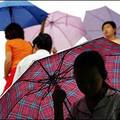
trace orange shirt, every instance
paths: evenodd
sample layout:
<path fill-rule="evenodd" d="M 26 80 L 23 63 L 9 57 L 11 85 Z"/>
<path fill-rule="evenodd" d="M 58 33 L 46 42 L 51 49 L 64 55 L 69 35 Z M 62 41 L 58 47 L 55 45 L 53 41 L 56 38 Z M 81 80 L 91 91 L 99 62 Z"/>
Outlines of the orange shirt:
<path fill-rule="evenodd" d="M 12 40 L 8 40 L 6 43 L 6 52 L 11 52 L 12 54 L 12 68 L 11 69 L 17 66 L 18 63 L 25 57 L 31 54 L 32 54 L 32 45 L 28 42 L 24 40 L 20 39 L 14 39 Z"/>

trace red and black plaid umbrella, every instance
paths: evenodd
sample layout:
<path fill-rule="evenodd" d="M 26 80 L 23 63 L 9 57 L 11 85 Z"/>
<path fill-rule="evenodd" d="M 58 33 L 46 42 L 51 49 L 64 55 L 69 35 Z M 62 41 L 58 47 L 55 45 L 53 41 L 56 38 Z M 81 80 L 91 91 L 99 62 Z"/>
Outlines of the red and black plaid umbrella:
<path fill-rule="evenodd" d="M 21 77 L 8 91 L 0 100 L 0 119 L 53 119 L 54 117 L 54 113 L 52 96 L 55 86 L 59 84 L 59 86 L 66 91 L 67 95 L 66 103 L 68 100 L 67 101 L 68 98 L 70 103 L 69 109 L 73 103 L 74 102 L 78 99 L 80 99 L 83 95 L 79 90 L 77 87 L 76 83 L 73 76 L 73 66 L 75 58 L 82 52 L 85 51 L 91 50 L 95 50 L 100 52 L 104 58 L 106 62 L 106 67 L 108 71 L 108 78 L 107 82 L 117 89 L 120 89 L 120 46 L 117 44 L 103 38 L 99 38 L 99 39 L 92 41 L 81 46 L 76 47 L 65 51 L 47 58 L 42 59 L 34 62 L 33 64 Z M 65 118 L 67 115 L 69 110 L 67 110 L 64 105 L 64 112 Z"/>

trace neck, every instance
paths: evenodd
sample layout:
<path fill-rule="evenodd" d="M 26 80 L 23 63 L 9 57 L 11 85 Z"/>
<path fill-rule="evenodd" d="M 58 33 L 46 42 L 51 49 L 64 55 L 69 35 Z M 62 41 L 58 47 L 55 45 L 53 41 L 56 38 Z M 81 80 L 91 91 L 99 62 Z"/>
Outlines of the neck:
<path fill-rule="evenodd" d="M 108 40 L 114 41 L 116 38 L 116 36 L 110 36 L 105 38 L 109 39 Z"/>
<path fill-rule="evenodd" d="M 97 102 L 98 102 L 104 97 L 106 93 L 108 88 L 106 84 L 104 83 L 103 82 L 102 88 L 93 96 L 92 97 L 86 96 L 86 100 L 88 101 L 92 101 L 96 103 Z"/>

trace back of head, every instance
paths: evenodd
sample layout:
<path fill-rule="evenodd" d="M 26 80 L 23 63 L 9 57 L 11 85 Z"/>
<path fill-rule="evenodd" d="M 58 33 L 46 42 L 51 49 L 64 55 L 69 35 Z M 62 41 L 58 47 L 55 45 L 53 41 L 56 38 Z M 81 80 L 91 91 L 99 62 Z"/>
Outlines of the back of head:
<path fill-rule="evenodd" d="M 85 52 L 84 52 L 77 57 L 74 63 L 74 72 L 75 76 L 77 74 L 79 74 L 81 68 L 82 71 L 84 68 L 89 68 L 96 67 L 101 75 L 104 81 L 107 77 L 107 71 L 106 70 L 104 61 L 101 55 L 96 51 L 87 51 Z"/>
<path fill-rule="evenodd" d="M 33 44 L 35 47 L 35 44 L 38 49 L 42 49 L 46 50 L 50 52 L 52 48 L 52 40 L 51 36 L 45 33 L 41 33 L 33 40 Z"/>
<path fill-rule="evenodd" d="M 21 38 L 19 39 L 24 39 L 24 33 L 23 29 L 20 25 L 15 23 L 12 23 L 8 25 L 5 29 L 5 35 L 6 39 L 10 40 L 12 39 Z"/>

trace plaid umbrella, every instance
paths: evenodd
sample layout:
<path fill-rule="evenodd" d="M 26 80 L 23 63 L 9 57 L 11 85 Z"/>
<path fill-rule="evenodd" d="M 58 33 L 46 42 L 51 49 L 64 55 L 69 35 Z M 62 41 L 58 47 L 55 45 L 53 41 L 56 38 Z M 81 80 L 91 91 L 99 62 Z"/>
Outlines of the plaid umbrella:
<path fill-rule="evenodd" d="M 120 47 L 119 45 L 109 41 L 104 38 L 100 38 L 98 39 L 90 42 L 81 46 L 76 47 L 65 51 L 47 58 L 42 59 L 35 62 L 33 64 L 21 77 L 8 91 L 0 100 L 0 119 L 49 119 L 53 119 L 54 117 L 53 103 L 52 96 L 53 91 L 56 85 L 58 84 L 66 91 L 67 95 L 66 103 L 67 102 L 68 103 L 67 99 L 69 99 L 70 104 L 69 109 L 73 103 L 74 102 L 78 99 L 79 99 L 84 96 L 83 95 L 78 89 L 76 85 L 75 81 L 73 77 L 73 64 L 75 59 L 81 52 L 91 50 L 95 50 L 100 52 L 106 61 L 106 65 L 108 72 L 108 78 L 107 82 L 117 89 L 120 89 L 120 79 L 119 81 L 120 76 L 119 71 L 120 73 Z M 66 119 L 68 112 L 68 111 L 64 105 L 64 113 Z"/>

